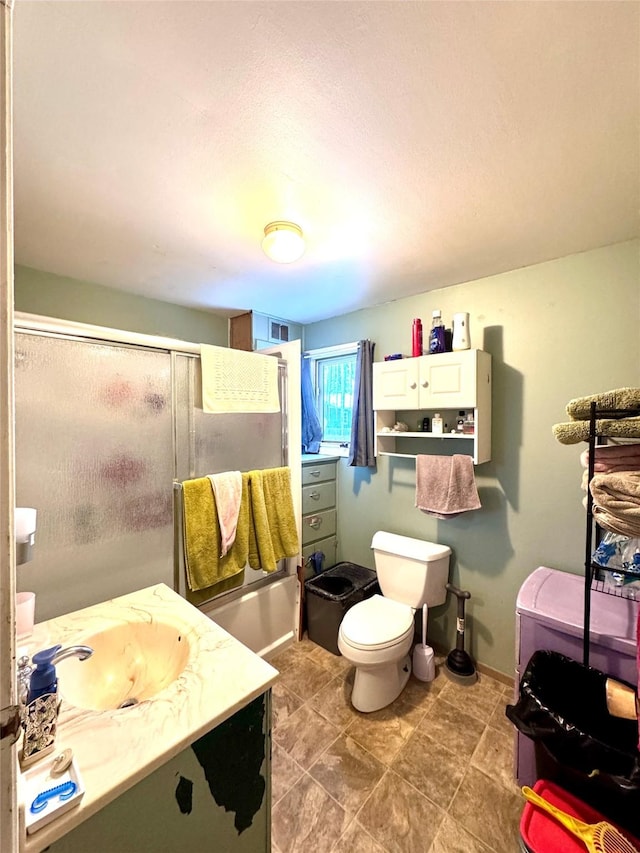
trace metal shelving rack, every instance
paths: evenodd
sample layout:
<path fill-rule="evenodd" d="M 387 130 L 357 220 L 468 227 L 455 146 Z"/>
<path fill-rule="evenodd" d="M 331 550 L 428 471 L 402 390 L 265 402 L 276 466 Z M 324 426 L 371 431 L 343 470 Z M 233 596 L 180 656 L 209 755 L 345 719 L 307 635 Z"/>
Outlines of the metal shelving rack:
<path fill-rule="evenodd" d="M 633 577 L 640 580 L 640 576 L 633 572 L 627 572 L 623 569 L 614 571 L 605 569 L 592 561 L 594 533 L 598 542 L 600 538 L 600 529 L 594 521 L 593 512 L 593 500 L 590 488 L 587 486 L 587 498 L 585 552 L 584 626 L 583 645 L 583 662 L 585 666 L 589 665 L 591 600 L 592 590 L 624 598 L 635 599 L 635 591 L 626 589 L 623 584 L 615 581 L 614 576 L 623 577 Z M 588 448 L 589 446 L 588 483 L 592 480 L 594 473 L 595 455 L 594 451 L 598 441 L 597 421 L 599 416 L 604 419 L 618 419 L 640 415 L 640 408 L 598 410 L 596 403 L 592 402 L 590 407 Z"/>

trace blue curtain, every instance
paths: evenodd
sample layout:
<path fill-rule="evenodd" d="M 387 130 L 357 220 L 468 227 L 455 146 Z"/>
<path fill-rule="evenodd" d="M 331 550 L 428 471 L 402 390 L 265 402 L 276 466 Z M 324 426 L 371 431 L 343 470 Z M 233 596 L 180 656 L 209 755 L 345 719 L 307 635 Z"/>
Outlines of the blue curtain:
<path fill-rule="evenodd" d="M 374 453 L 374 422 L 372 402 L 372 372 L 373 356 L 375 344 L 368 340 L 361 340 L 358 344 L 351 437 L 348 465 L 358 467 L 376 467 L 376 461 Z"/>
<path fill-rule="evenodd" d="M 302 357 L 301 370 L 301 413 L 302 447 L 303 452 L 310 453 L 318 453 L 323 435 L 322 426 L 316 410 L 314 392 L 311 376 L 310 359 Z"/>

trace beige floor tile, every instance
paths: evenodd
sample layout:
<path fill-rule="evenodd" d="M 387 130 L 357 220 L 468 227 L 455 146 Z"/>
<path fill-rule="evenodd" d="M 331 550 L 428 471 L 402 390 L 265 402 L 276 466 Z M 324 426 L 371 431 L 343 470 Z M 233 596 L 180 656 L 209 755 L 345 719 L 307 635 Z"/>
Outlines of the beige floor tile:
<path fill-rule="evenodd" d="M 429 853 L 491 853 L 491 849 L 475 838 L 456 822 L 446 815 L 439 829 Z"/>
<path fill-rule="evenodd" d="M 350 699 L 351 687 L 341 676 L 336 677 L 310 699 L 309 704 L 325 718 L 341 729 L 347 726 L 357 717 L 358 713 L 352 705 Z"/>
<path fill-rule="evenodd" d="M 496 707 L 488 722 L 490 726 L 504 733 L 513 735 L 516 730 L 512 723 L 507 717 L 505 713 L 507 702 L 503 696 L 503 698 Z"/>
<path fill-rule="evenodd" d="M 280 680 L 272 687 L 272 728 L 274 729 L 285 720 L 296 710 L 303 704 L 303 700 L 294 694 L 283 685 Z"/>
<path fill-rule="evenodd" d="M 492 778 L 494 782 L 499 782 L 502 786 L 516 795 L 520 795 L 520 789 L 514 778 L 514 742 L 511 733 L 506 734 L 487 725 L 471 760 L 471 765 Z"/>
<path fill-rule="evenodd" d="M 272 840 L 283 853 L 300 853 L 300 851 L 314 851 L 314 853 L 329 853 L 346 829 L 349 820 L 343 808 L 320 786 L 306 774 L 302 778 L 272 809 Z"/>
<path fill-rule="evenodd" d="M 309 652 L 308 657 L 316 663 L 326 669 L 334 675 L 339 675 L 345 673 L 351 666 L 349 662 L 341 655 L 337 656 L 320 646 L 315 645 L 313 649 Z"/>
<path fill-rule="evenodd" d="M 386 768 L 352 738 L 342 734 L 321 755 L 309 770 L 309 774 L 350 813 L 357 812 L 383 775 Z"/>
<path fill-rule="evenodd" d="M 352 821 L 344 834 L 340 839 L 338 843 L 333 849 L 332 853 L 385 853 L 385 851 L 364 829 L 358 821 Z"/>
<path fill-rule="evenodd" d="M 431 682 L 425 682 L 421 681 L 412 675 L 404 689 L 402 694 L 410 704 L 419 705 L 425 702 L 429 703 L 440 693 L 446 682 L 445 676 L 441 673 L 437 673 L 436 677 Z"/>
<path fill-rule="evenodd" d="M 274 742 L 272 745 L 272 804 L 277 803 L 303 775 L 304 771 L 288 754 L 284 749 Z"/>
<path fill-rule="evenodd" d="M 312 661 L 306 654 L 304 657 L 297 660 L 281 674 L 280 683 L 304 700 L 308 699 L 329 683 L 333 677 L 330 672 Z"/>
<path fill-rule="evenodd" d="M 392 771 L 388 771 L 358 813 L 358 820 L 375 841 L 390 853 L 426 853 L 434 839 L 444 816 L 444 812 Z"/>
<path fill-rule="evenodd" d="M 409 738 L 415 729 L 415 724 L 403 716 L 396 715 L 392 709 L 388 707 L 368 714 L 360 713 L 346 729 L 346 733 L 371 753 L 384 764 L 389 765 Z"/>
<path fill-rule="evenodd" d="M 307 705 L 303 705 L 273 731 L 273 740 L 287 752 L 291 758 L 306 770 L 335 739 L 340 734 L 339 729 L 332 724 Z"/>
<path fill-rule="evenodd" d="M 458 822 L 475 837 L 479 839 L 498 853 L 513 853 L 519 849 L 519 832 L 518 827 L 523 805 L 522 798 L 510 792 L 474 767 L 470 765 L 449 809 L 449 816 Z"/>
<path fill-rule="evenodd" d="M 444 699 L 444 692 L 435 700 L 418 726 L 418 731 L 444 746 L 465 759 L 470 758 L 477 746 L 485 726 L 482 721 L 464 712 Z"/>
<path fill-rule="evenodd" d="M 392 769 L 406 781 L 439 806 L 446 810 L 450 804 L 462 779 L 467 763 L 461 760 L 459 755 L 426 736 L 416 732 L 402 748 L 392 765 Z"/>
<path fill-rule="evenodd" d="M 499 701 L 502 701 L 501 684 L 488 676 L 480 675 L 478 680 L 475 684 L 462 686 L 449 680 L 447 681 L 440 694 L 440 698 L 444 699 L 464 712 L 481 720 L 486 723 L 492 715 Z"/>
<path fill-rule="evenodd" d="M 282 673 L 295 662 L 306 656 L 305 650 L 301 643 L 296 642 L 273 656 L 267 656 L 266 660 Z"/>

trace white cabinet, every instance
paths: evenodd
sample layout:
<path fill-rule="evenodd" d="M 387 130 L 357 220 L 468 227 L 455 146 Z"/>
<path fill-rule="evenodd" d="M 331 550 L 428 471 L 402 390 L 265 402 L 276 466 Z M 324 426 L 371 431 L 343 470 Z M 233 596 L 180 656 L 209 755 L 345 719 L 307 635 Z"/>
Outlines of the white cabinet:
<path fill-rule="evenodd" d="M 301 339 L 302 335 L 302 325 L 283 319 L 272 317 L 254 312 L 247 312 L 230 319 L 229 330 L 230 347 L 249 351 L 269 348 L 280 343 Z"/>
<path fill-rule="evenodd" d="M 418 453 L 443 453 L 442 445 L 438 442 L 455 440 L 455 453 L 469 453 L 478 465 L 491 459 L 491 355 L 481 350 L 467 350 L 377 363 L 373 364 L 373 406 L 376 411 L 376 454 L 412 456 Z M 416 430 L 423 414 L 431 419 L 436 412 L 441 414 L 447 427 L 442 435 Z M 470 435 L 455 432 L 459 411 L 472 411 L 474 415 L 474 434 Z M 398 419 L 410 425 L 410 432 L 389 432 Z M 405 442 L 412 438 L 410 453 Z M 398 445 L 401 440 L 404 452 L 400 452 Z"/>

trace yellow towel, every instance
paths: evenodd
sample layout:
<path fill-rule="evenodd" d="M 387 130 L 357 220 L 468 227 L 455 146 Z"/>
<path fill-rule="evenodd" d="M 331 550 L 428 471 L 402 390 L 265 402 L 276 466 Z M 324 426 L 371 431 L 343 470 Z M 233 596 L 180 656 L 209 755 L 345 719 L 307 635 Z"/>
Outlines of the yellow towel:
<path fill-rule="evenodd" d="M 184 556 L 188 583 L 191 590 L 202 590 L 241 572 L 246 565 L 249 552 L 250 507 L 249 502 L 249 475 L 242 474 L 242 494 L 235 540 L 224 557 L 220 557 L 220 530 L 211 482 L 207 476 L 183 482 L 183 516 Z"/>
<path fill-rule="evenodd" d="M 291 490 L 291 475 L 288 467 L 249 471 L 251 510 L 251 530 L 249 536 L 249 563 L 252 568 L 259 568 L 268 572 L 275 571 L 279 560 L 285 557 L 293 557 L 299 554 L 299 543 Z"/>

